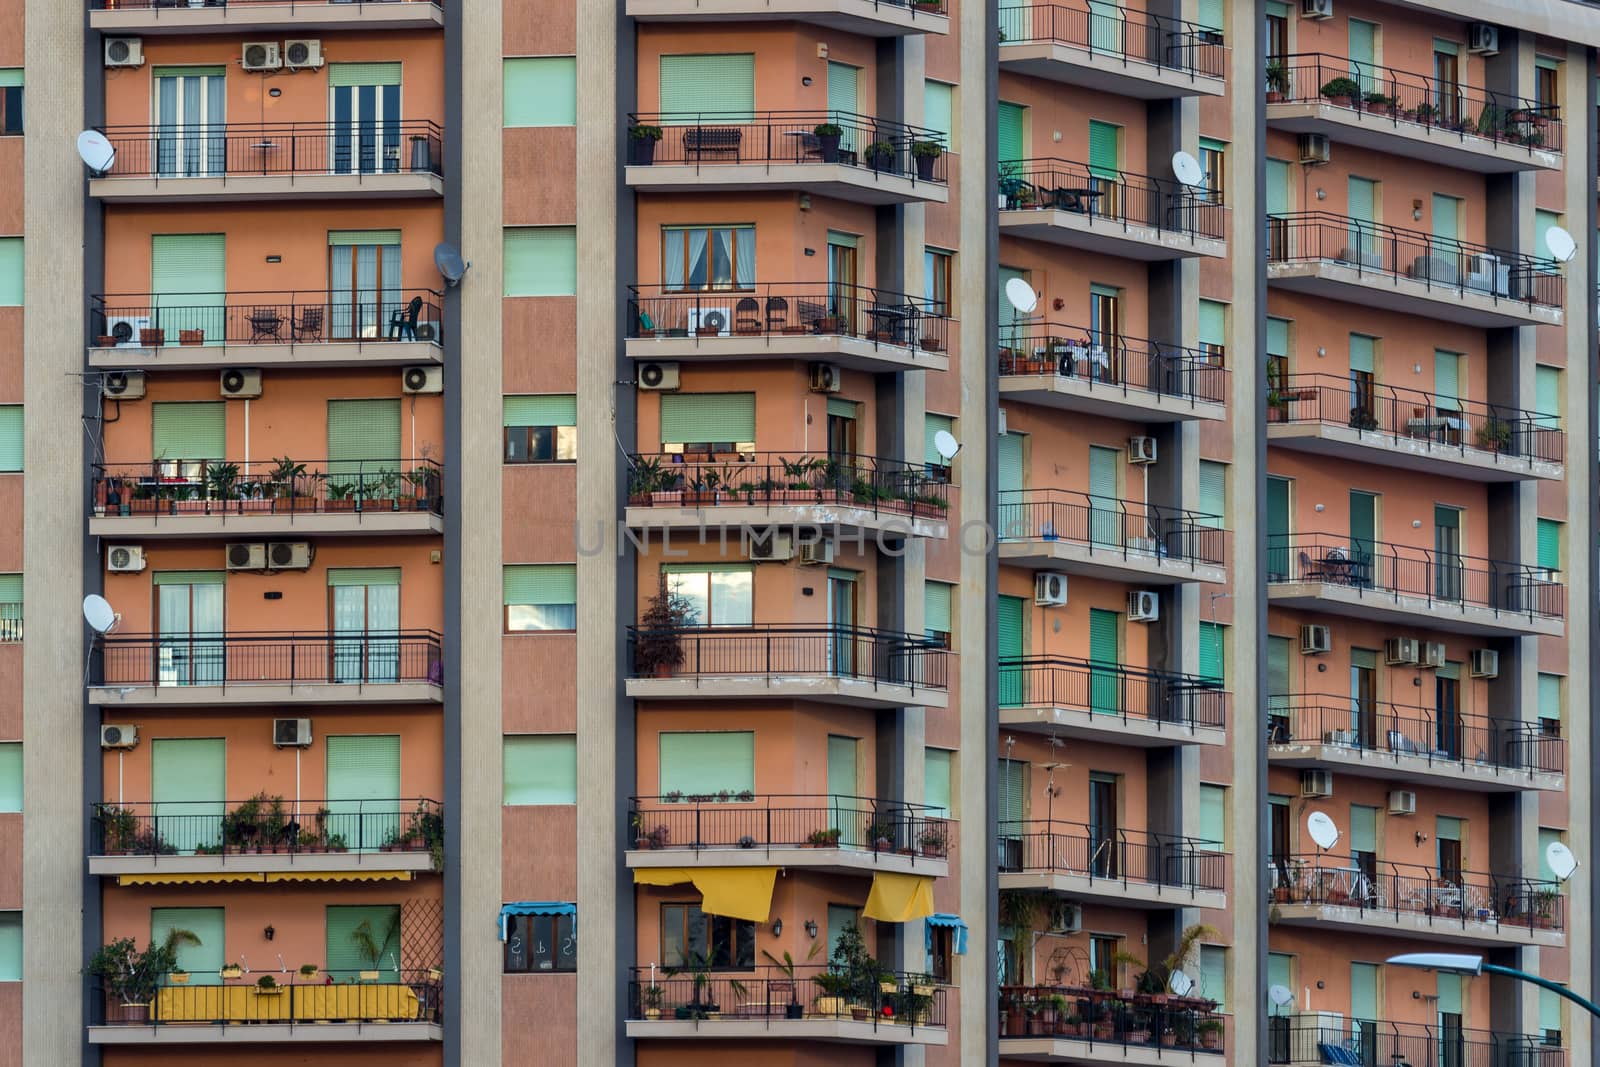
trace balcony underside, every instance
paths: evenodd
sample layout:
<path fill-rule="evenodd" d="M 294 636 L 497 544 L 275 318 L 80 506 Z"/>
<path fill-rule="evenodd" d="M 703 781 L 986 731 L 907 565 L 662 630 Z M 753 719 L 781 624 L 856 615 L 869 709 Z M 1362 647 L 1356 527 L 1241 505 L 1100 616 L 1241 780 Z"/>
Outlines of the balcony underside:
<path fill-rule="evenodd" d="M 1563 619 L 1514 612 L 1460 602 L 1343 584 L 1316 582 L 1272 582 L 1269 586 L 1269 603 L 1274 606 L 1349 616 L 1423 629 L 1488 636 L 1562 636 L 1565 630 Z"/>
<path fill-rule="evenodd" d="M 824 675 L 758 675 L 725 675 L 682 678 L 631 678 L 626 680 L 626 696 L 636 700 L 661 701 L 696 701 L 771 699 L 806 700 L 868 708 L 928 707 L 943 708 L 948 705 L 947 691 L 883 681 Z"/>
<path fill-rule="evenodd" d="M 248 537 L 306 537 L 443 535 L 442 516 L 425 511 L 374 510 L 369 512 L 298 512 L 289 514 L 251 513 L 180 515 L 161 516 L 140 514 L 96 517 L 90 520 L 90 535 L 98 537 L 146 540 L 161 538 Z"/>
<path fill-rule="evenodd" d="M 649 530 L 696 530 L 723 527 L 760 529 L 769 527 L 802 528 L 881 535 L 885 544 L 905 537 L 943 539 L 948 535 L 948 521 L 845 504 L 752 504 L 703 507 L 676 507 L 631 506 L 626 509 L 625 520 L 629 528 Z"/>
<path fill-rule="evenodd" d="M 828 362 L 848 368 L 874 372 L 909 370 L 947 371 L 949 367 L 949 353 L 837 334 L 821 334 L 808 331 L 797 333 L 729 334 L 717 336 L 630 338 L 626 341 L 626 354 L 630 359 L 710 363 L 764 360 L 810 360 Z M 738 297 L 731 293 L 728 301 L 731 305 Z"/>
<path fill-rule="evenodd" d="M 421 2 L 310 3 L 286 0 L 282 2 L 221 6 L 176 6 L 90 11 L 90 28 L 108 35 L 137 34 L 168 35 L 221 34 L 270 31 L 291 34 L 310 31 L 369 30 L 411 30 L 443 28 L 443 9 L 436 4 Z"/>
<path fill-rule="evenodd" d="M 1275 287 L 1375 308 L 1435 318 L 1467 326 L 1486 328 L 1563 324 L 1564 316 L 1560 309 L 1495 296 L 1488 292 L 1430 283 L 1420 279 L 1390 275 L 1372 269 L 1360 270 L 1353 264 L 1338 260 L 1277 261 L 1268 264 L 1268 282 Z"/>
<path fill-rule="evenodd" d="M 1222 909 L 1226 907 L 1226 894 L 1223 890 L 1193 889 L 1178 886 L 1153 884 L 1060 871 L 1002 872 L 998 875 L 998 888 L 1002 890 L 1045 890 L 1080 900 L 1115 906 L 1142 909 L 1197 908 L 1204 909 Z"/>
<path fill-rule="evenodd" d="M 1226 84 L 1223 78 L 1158 65 L 1138 58 L 1057 41 L 1003 43 L 999 47 L 999 67 L 1003 71 L 1074 85 L 1109 94 L 1149 100 L 1224 95 Z"/>
<path fill-rule="evenodd" d="M 404 341 L 368 338 L 343 341 L 288 343 L 173 345 L 146 348 L 134 345 L 88 348 L 88 365 L 95 370 L 215 370 L 232 367 L 273 368 L 346 368 L 443 364 L 443 347 L 434 341 Z"/>
<path fill-rule="evenodd" d="M 1226 241 L 1126 222 L 1111 216 L 1049 208 L 1036 210 L 1000 210 L 999 225 L 1002 236 L 1025 238 L 1086 251 L 1145 261 L 1165 261 L 1196 257 L 1220 258 L 1227 254 Z"/>
<path fill-rule="evenodd" d="M 1267 126 L 1296 133 L 1323 133 L 1336 142 L 1406 157 L 1423 163 L 1481 173 L 1502 173 L 1531 170 L 1556 170 L 1562 168 L 1562 153 L 1466 134 L 1437 126 L 1393 118 L 1385 113 L 1373 113 L 1319 101 L 1267 103 Z"/>
<path fill-rule="evenodd" d="M 283 200 L 391 199 L 444 196 L 443 180 L 439 175 L 410 173 L 377 173 L 369 174 L 244 174 L 221 177 L 123 177 L 91 179 L 88 190 L 92 198 L 121 203 L 257 202 Z"/>
<path fill-rule="evenodd" d="M 1027 706 L 1023 707 L 1001 707 L 998 712 L 999 725 L 1007 729 L 1113 743 L 1130 747 L 1151 748 L 1193 744 L 1204 745 L 1220 745 L 1226 743 L 1226 730 L 1221 727 L 1161 721 L 1077 708 L 1050 706 Z"/>
<path fill-rule="evenodd" d="M 107 684 L 89 687 L 89 704 L 109 708 L 207 708 L 221 705 L 248 706 L 292 705 L 317 706 L 437 704 L 442 702 L 442 686 L 424 681 L 386 683 L 332 683 L 324 682 L 164 686 L 121 686 Z"/>
<path fill-rule="evenodd" d="M 1197 420 L 1223 420 L 1228 412 L 1224 404 L 1172 394 L 1157 393 L 1125 387 L 1112 382 L 1096 381 L 1080 376 L 1042 375 L 1003 375 L 998 378 L 1001 403 L 1012 400 L 1048 407 L 1145 422 L 1175 422 Z"/>
<path fill-rule="evenodd" d="M 782 867 L 790 870 L 801 869 L 839 874 L 869 876 L 880 871 L 943 878 L 949 875 L 948 858 L 849 848 L 758 847 L 751 848 L 708 848 L 696 849 L 677 847 L 647 850 L 629 850 L 625 853 L 627 868 L 682 867 Z"/>
<path fill-rule="evenodd" d="M 998 546 L 999 563 L 1035 569 L 1063 570 L 1069 573 L 1115 581 L 1162 585 L 1196 582 L 1219 584 L 1226 580 L 1226 570 L 1222 565 L 1172 558 L 1145 551 L 1123 550 L 1114 545 L 1094 545 L 1061 540 L 1002 541 Z"/>
<path fill-rule="evenodd" d="M 1133 1065 L 1158 1065 L 1204 1061 L 1204 1057 L 1214 1057 L 1216 1062 L 1225 1062 L 1221 1049 L 1210 1050 L 1127 1044 L 1112 1041 L 1073 1037 L 1029 1036 L 1025 1037 L 1001 1037 L 999 1043 L 1000 1055 L 1003 1059 L 1027 1062 L 1097 1065 L 1107 1063 L 1123 1063 Z"/>
<path fill-rule="evenodd" d="M 923 1026 L 915 1027 L 887 1022 L 859 1021 L 826 1017 L 791 1020 L 779 1016 L 744 1019 L 729 1017 L 701 1020 L 627 1020 L 626 1036 L 633 1039 L 722 1040 L 776 1040 L 878 1045 L 918 1045 L 943 1046 L 948 1043 L 947 1030 Z"/>
<path fill-rule="evenodd" d="M 1509 792 L 1527 790 L 1561 790 L 1566 776 L 1557 772 L 1504 767 L 1468 760 L 1431 759 L 1425 755 L 1359 749 L 1349 745 L 1330 743 L 1290 743 L 1269 744 L 1268 754 L 1271 765 L 1299 768 L 1320 767 L 1368 778 L 1429 782 L 1445 788 L 1483 792 Z"/>
<path fill-rule="evenodd" d="M 944 35 L 949 33 L 949 17 L 941 13 L 918 12 L 909 4 L 882 3 L 878 0 L 627 0 L 626 11 L 628 16 L 639 21 L 710 22 L 767 22 L 780 20 L 802 22 L 838 31 L 872 37 L 892 37 L 923 33 Z"/>
<path fill-rule="evenodd" d="M 177 875 L 284 873 L 336 873 L 427 872 L 433 870 L 431 856 L 427 851 L 381 851 L 375 849 L 355 852 L 236 853 L 221 855 L 90 855 L 89 874 L 109 877 L 149 875 Z"/>
<path fill-rule="evenodd" d="M 1364 934 L 1381 933 L 1425 940 L 1493 947 L 1515 945 L 1562 948 L 1566 943 L 1565 933 L 1554 929 L 1507 925 L 1416 913 L 1312 903 L 1279 903 L 1272 905 L 1274 922 L 1297 925 L 1313 925 L 1319 928 Z"/>
<path fill-rule="evenodd" d="M 1472 481 L 1491 482 L 1563 478 L 1564 465 L 1534 458 L 1442 444 L 1430 437 L 1411 437 L 1317 422 L 1268 424 L 1268 441 L 1271 446 Z"/>
<path fill-rule="evenodd" d="M 167 1023 L 156 1026 L 144 1025 L 89 1026 L 88 1031 L 89 1043 L 95 1045 L 185 1045 L 208 1044 L 228 1045 L 357 1043 L 373 1044 L 399 1042 L 442 1042 L 444 1029 L 439 1024 L 423 1022 L 370 1022 L 320 1023 L 309 1021 L 298 1024 L 264 1022 L 244 1024 Z"/>
<path fill-rule="evenodd" d="M 733 163 L 632 165 L 625 167 L 627 186 L 646 192 L 699 193 L 710 191 L 794 191 L 875 206 L 912 203 L 947 203 L 949 190 L 941 183 L 918 181 L 893 173 L 875 171 L 868 167 L 838 163 L 751 163 Z"/>

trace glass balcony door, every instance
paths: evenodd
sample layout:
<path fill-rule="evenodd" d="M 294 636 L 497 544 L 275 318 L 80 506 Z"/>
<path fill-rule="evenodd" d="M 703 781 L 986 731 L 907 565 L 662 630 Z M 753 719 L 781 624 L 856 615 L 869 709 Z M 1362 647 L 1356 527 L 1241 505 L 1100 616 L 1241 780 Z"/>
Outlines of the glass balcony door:
<path fill-rule="evenodd" d="M 225 672 L 223 605 L 223 577 L 222 573 L 196 572 L 169 577 L 160 573 L 156 574 L 158 626 L 157 663 L 157 684 L 164 686 L 216 685 L 223 681 Z"/>
<path fill-rule="evenodd" d="M 342 340 L 384 338 L 388 324 L 403 307 L 400 294 L 401 252 L 399 231 L 377 233 L 331 235 L 329 284 L 332 309 L 332 338 Z"/>
<path fill-rule="evenodd" d="M 333 623 L 333 681 L 346 683 L 397 681 L 399 672 L 399 573 L 329 571 L 331 608 Z"/>
<path fill-rule="evenodd" d="M 226 172 L 225 109 L 225 68 L 217 67 L 158 67 L 154 69 L 157 136 L 155 158 L 157 176 L 165 177 L 220 176 Z"/>

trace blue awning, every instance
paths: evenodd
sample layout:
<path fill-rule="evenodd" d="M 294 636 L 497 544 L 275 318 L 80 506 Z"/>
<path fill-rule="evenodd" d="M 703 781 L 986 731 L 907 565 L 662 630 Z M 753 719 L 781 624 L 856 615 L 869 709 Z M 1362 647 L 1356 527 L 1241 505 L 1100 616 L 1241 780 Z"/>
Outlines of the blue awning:
<path fill-rule="evenodd" d="M 499 938 L 503 942 L 508 938 L 508 917 L 515 915 L 576 915 L 576 903 L 562 902 L 511 902 L 503 904 L 499 918 Z"/>
<path fill-rule="evenodd" d="M 926 950 L 931 952 L 933 948 L 932 931 L 935 926 L 949 928 L 953 931 L 952 940 L 954 954 L 965 954 L 967 949 L 968 928 L 964 921 L 957 915 L 945 913 L 935 913 L 925 919 L 925 934 Z"/>

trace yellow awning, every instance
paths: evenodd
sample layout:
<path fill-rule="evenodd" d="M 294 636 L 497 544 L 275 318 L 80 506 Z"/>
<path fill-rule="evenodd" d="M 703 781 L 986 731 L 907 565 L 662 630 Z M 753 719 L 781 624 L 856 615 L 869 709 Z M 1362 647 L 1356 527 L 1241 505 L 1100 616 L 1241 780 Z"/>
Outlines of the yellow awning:
<path fill-rule="evenodd" d="M 369 871 L 356 870 L 354 871 L 300 871 L 268 872 L 265 877 L 266 882 L 343 882 L 366 881 L 406 881 L 414 879 L 414 872 L 408 871 L 380 870 Z"/>
<path fill-rule="evenodd" d="M 667 886 L 691 883 L 702 893 L 701 909 L 706 913 L 764 923 L 770 915 L 773 890 L 777 871 L 777 867 L 707 867 L 703 868 L 634 868 L 634 881 L 641 885 Z"/>
<path fill-rule="evenodd" d="M 263 874 L 256 872 L 201 872 L 199 873 L 171 873 L 125 874 L 118 876 L 118 886 L 198 884 L 253 882 L 260 882 L 264 880 Z"/>
<path fill-rule="evenodd" d="M 900 923 L 930 916 L 935 913 L 931 876 L 884 872 L 874 873 L 872 884 L 862 915 L 880 921 Z"/>

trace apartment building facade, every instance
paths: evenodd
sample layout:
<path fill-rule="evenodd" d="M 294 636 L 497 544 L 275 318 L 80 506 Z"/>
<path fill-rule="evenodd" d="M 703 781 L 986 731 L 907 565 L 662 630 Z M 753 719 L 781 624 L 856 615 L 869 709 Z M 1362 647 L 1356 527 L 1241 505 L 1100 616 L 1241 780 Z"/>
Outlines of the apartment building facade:
<path fill-rule="evenodd" d="M 1339 0 L 1109 4 L 876 0 L 552 2 L 0 2 L 0 360 L 0 687 L 0 833 L 18 859 L 0 881 L 0 990 L 16 1026 L 0 1062 L 686 1063 L 710 1060 L 877 1063 L 1559 1064 L 1593 1059 L 1586 1018 L 1531 985 L 1386 965 L 1407 951 L 1460 951 L 1592 991 L 1589 677 L 1593 642 L 1597 10 L 1587 4 Z M 85 595 L 104 597 L 118 618 L 104 633 L 86 626 Z"/>

